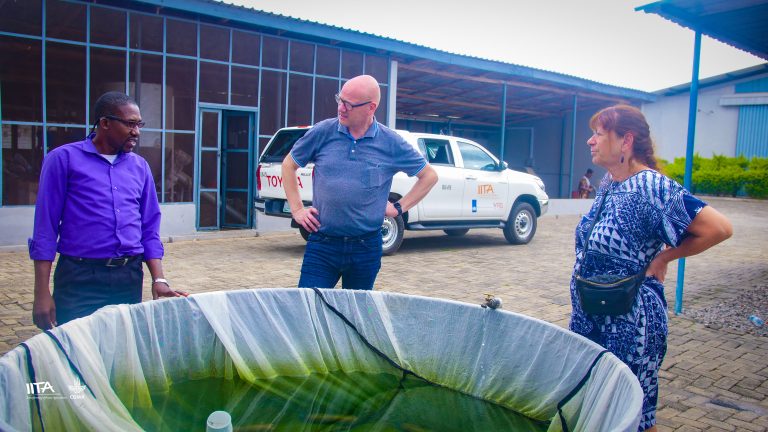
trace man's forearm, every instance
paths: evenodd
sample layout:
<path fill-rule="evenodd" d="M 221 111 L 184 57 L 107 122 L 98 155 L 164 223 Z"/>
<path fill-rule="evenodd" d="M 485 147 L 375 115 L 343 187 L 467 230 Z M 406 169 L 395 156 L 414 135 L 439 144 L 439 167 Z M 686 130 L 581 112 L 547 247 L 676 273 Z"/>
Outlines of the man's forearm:
<path fill-rule="evenodd" d="M 298 182 L 296 176 L 298 167 L 289 154 L 283 162 L 281 170 L 283 187 L 285 192 L 288 203 L 292 212 L 303 208 L 303 206 L 298 188 Z"/>
<path fill-rule="evenodd" d="M 52 261 L 42 260 L 34 260 L 34 296 L 37 297 L 41 294 L 46 294 L 50 295 L 50 275 L 52 267 Z"/>
<path fill-rule="evenodd" d="M 436 183 L 438 179 L 437 174 L 431 166 L 427 165 L 424 169 L 418 176 L 418 180 L 407 194 L 401 199 L 399 201 L 403 211 L 406 211 L 414 206 L 425 197 Z"/>

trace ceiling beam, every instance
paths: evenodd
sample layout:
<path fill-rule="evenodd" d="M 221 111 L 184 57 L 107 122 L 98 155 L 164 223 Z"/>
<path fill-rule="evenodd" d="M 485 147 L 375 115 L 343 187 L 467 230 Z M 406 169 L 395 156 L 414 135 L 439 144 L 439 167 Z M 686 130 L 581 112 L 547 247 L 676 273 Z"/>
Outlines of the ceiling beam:
<path fill-rule="evenodd" d="M 603 95 L 596 93 L 589 93 L 581 91 L 572 91 L 552 86 L 548 86 L 507 79 L 498 79 L 447 72 L 428 67 L 420 67 L 405 63 L 399 63 L 398 68 L 405 69 L 416 72 L 431 74 L 448 78 L 493 84 L 506 84 L 510 86 L 526 88 L 546 92 L 568 95 L 576 95 L 583 97 L 604 100 L 614 103 L 627 102 L 625 99 Z"/>
<path fill-rule="evenodd" d="M 403 98 L 413 99 L 427 102 L 431 102 L 446 105 L 461 106 L 461 107 L 484 110 L 501 111 L 500 103 L 494 104 L 480 104 L 457 101 L 443 99 L 411 94 L 398 94 L 398 99 Z M 538 115 L 549 115 L 549 113 L 539 111 L 507 107 L 507 113 L 520 113 Z M 405 89 L 399 88 L 398 87 L 398 92 Z"/>

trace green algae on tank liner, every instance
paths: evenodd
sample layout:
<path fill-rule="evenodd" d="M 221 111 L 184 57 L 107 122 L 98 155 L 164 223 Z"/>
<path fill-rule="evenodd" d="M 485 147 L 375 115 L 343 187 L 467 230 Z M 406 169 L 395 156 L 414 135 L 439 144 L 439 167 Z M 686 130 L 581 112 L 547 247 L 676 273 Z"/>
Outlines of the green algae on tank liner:
<path fill-rule="evenodd" d="M 132 414 L 137 423 L 147 430 L 160 431 L 205 431 L 206 419 L 210 413 L 219 410 L 230 412 L 234 431 L 283 431 L 304 430 L 333 431 L 337 430 L 354 431 L 378 430 L 387 431 L 487 431 L 498 430 L 521 431 L 546 431 L 549 423 L 531 419 L 501 406 L 452 390 L 430 384 L 410 376 L 403 380 L 396 374 L 349 373 L 313 374 L 302 377 L 281 377 L 257 380 L 252 384 L 238 379 L 210 378 L 173 383 L 168 392 L 152 394 L 152 410 L 134 410 Z"/>

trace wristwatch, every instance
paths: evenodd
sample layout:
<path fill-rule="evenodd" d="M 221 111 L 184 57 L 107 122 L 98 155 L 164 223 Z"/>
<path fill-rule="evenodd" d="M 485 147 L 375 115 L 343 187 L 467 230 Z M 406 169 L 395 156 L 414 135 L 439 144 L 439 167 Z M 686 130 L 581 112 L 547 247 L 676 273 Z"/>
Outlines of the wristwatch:
<path fill-rule="evenodd" d="M 394 208 L 396 209 L 398 213 L 397 216 L 401 216 L 403 213 L 403 211 L 400 203 L 398 202 L 394 202 L 396 203 L 393 203 Z"/>
<path fill-rule="evenodd" d="M 153 280 L 153 284 L 156 283 L 163 283 L 170 287 L 170 285 L 168 281 L 166 279 L 162 278 L 156 278 Z"/>

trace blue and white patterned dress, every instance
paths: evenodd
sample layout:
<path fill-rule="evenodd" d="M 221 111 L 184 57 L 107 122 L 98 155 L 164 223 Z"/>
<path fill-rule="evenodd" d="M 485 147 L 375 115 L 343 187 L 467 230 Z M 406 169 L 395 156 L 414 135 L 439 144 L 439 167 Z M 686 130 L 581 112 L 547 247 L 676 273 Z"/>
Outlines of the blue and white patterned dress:
<path fill-rule="evenodd" d="M 643 170 L 622 182 L 613 182 L 609 173 L 601 181 L 595 201 L 589 213 L 583 217 L 576 229 L 576 258 L 573 275 L 578 274 L 583 264 L 582 276 L 589 277 L 597 274 L 632 275 L 644 270 L 665 244 L 677 247 L 686 236 L 686 230 L 693 219 L 706 204 L 693 196 L 678 183 L 653 170 Z M 638 378 L 644 393 L 642 415 L 639 431 L 654 426 L 658 393 L 658 373 L 667 347 L 667 305 L 662 284 L 653 277 L 646 278 L 629 313 L 618 316 L 588 315 L 583 312 L 572 276 L 570 288 L 573 311 L 569 328 L 603 346 L 627 364 Z M 601 199 L 610 188 L 602 213 L 590 237 L 586 259 L 583 259 L 584 239 L 588 233 Z"/>

